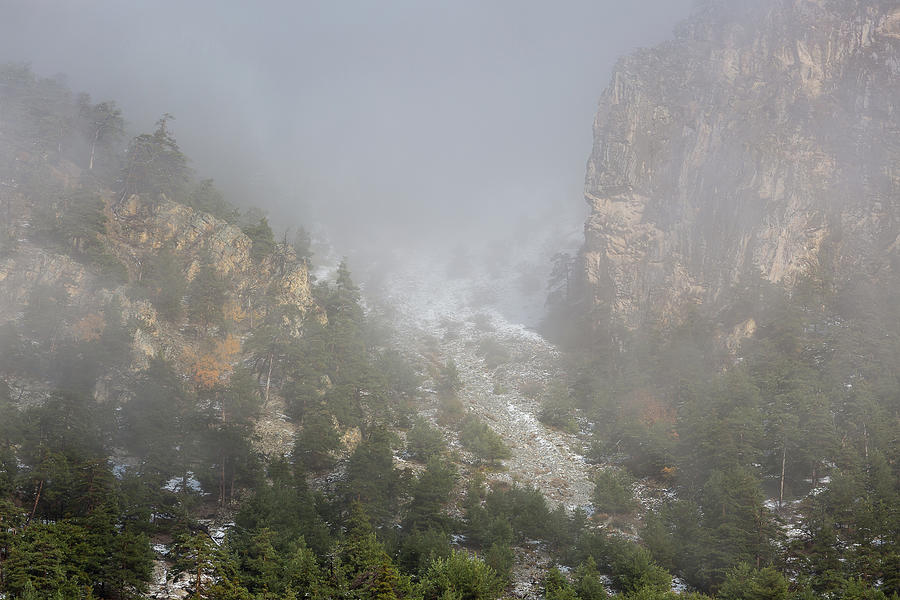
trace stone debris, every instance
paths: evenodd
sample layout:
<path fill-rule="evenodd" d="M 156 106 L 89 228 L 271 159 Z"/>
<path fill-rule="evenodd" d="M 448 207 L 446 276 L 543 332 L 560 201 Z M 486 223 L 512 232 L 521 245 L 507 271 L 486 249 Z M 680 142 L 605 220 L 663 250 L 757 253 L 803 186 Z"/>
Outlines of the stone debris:
<path fill-rule="evenodd" d="M 510 321 L 498 307 L 491 304 L 472 306 L 470 299 L 474 291 L 492 283 L 498 288 L 509 288 L 509 281 L 502 278 L 489 281 L 476 277 L 447 281 L 435 267 L 423 257 L 422 262 L 411 263 L 392 275 L 386 288 L 384 301 L 397 310 L 392 311 L 397 344 L 406 351 L 415 350 L 422 356 L 433 358 L 435 349 L 442 363 L 452 359 L 456 364 L 462 384 L 461 399 L 467 411 L 478 416 L 500 435 L 511 450 L 512 457 L 502 462 L 506 470 L 487 474 L 488 480 L 510 484 L 530 485 L 539 488 L 553 506 L 590 508 L 592 488 L 591 473 L 593 468 L 584 458 L 584 444 L 578 436 L 548 428 L 538 420 L 540 404 L 519 391 L 537 383 L 543 387 L 562 375 L 559 365 L 560 353 L 555 346 L 524 325 Z M 487 337 L 508 355 L 508 360 L 490 369 L 479 352 L 479 343 Z M 507 279 L 518 275 L 510 272 Z"/>

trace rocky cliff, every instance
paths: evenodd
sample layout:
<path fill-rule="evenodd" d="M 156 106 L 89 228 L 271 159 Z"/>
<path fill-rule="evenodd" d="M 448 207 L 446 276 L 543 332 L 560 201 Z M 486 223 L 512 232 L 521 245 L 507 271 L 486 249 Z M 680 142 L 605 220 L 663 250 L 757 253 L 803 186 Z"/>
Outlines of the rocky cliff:
<path fill-rule="evenodd" d="M 691 18 L 677 30 L 674 40 L 649 50 L 641 50 L 621 60 L 600 102 L 594 126 L 594 147 L 587 165 L 585 197 L 592 210 L 585 226 L 584 275 L 593 304 L 608 306 L 616 320 L 628 327 L 676 320 L 689 303 L 716 304 L 731 287 L 755 276 L 790 287 L 799 274 L 825 270 L 839 280 L 861 273 L 874 277 L 898 256 L 900 244 L 900 6 L 893 0 L 761 0 L 748 3 L 716 0 L 698 3 Z"/>
<path fill-rule="evenodd" d="M 101 190 L 104 223 L 97 238 L 110 260 L 121 268 L 122 274 L 112 281 L 97 269 L 97 264 L 79 258 L 69 245 L 47 243 L 46 235 L 33 235 L 39 211 L 25 193 L 8 195 L 12 213 L 19 218 L 4 221 L 4 229 L 11 228 L 16 238 L 16 249 L 0 254 L 0 325 L 20 322 L 24 313 L 39 298 L 56 289 L 64 293 L 54 340 L 77 339 L 86 317 L 114 304 L 123 325 L 128 324 L 132 334 L 130 363 L 133 369 L 143 368 L 152 357 L 160 353 L 186 369 L 210 346 L 210 332 L 220 337 L 226 330 L 237 343 L 238 352 L 229 357 L 234 364 L 246 358 L 239 350 L 242 341 L 268 314 L 282 314 L 282 329 L 298 336 L 302 320 L 309 311 L 321 312 L 313 299 L 307 263 L 298 259 L 292 247 L 277 244 L 265 257 L 255 259 L 251 256 L 252 240 L 234 225 L 161 196 L 152 201 L 135 195 L 118 202 Z M 201 265 L 210 264 L 220 277 L 224 302 L 224 331 L 202 332 L 181 313 L 181 319 L 160 312 L 141 286 L 142 273 L 163 248 L 170 253 L 186 294 Z M 25 388 L 41 389 L 41 382 L 19 382 Z M 50 176 L 65 191 L 67 184 Z"/>

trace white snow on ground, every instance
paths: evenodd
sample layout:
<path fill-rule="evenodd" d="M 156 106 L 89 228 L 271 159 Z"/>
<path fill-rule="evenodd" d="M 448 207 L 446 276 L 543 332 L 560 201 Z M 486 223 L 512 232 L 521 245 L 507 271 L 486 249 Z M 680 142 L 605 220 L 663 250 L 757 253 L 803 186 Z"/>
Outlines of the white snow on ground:
<path fill-rule="evenodd" d="M 194 476 L 193 472 L 188 472 L 187 477 L 183 482 L 182 477 L 173 477 L 164 484 L 163 489 L 172 492 L 178 492 L 182 490 L 182 486 L 185 484 L 188 489 L 193 492 L 202 492 L 202 487 L 199 481 Z"/>
<path fill-rule="evenodd" d="M 220 523 L 218 523 L 211 519 L 201 519 L 197 521 L 207 528 L 210 537 L 217 545 L 221 545 L 225 538 L 229 530 L 235 526 L 235 523 L 231 521 Z"/>
<path fill-rule="evenodd" d="M 540 409 L 538 402 L 528 399 L 519 390 L 523 384 L 536 382 L 544 385 L 561 376 L 558 364 L 559 353 L 555 346 L 520 322 L 511 321 L 506 315 L 516 314 L 536 324 L 540 314 L 534 298 L 524 298 L 516 289 L 518 273 L 512 272 L 503 277 L 491 276 L 485 273 L 468 278 L 446 279 L 446 262 L 438 258 L 419 256 L 400 267 L 384 281 L 381 292 L 382 300 L 390 307 L 398 344 L 408 352 L 423 346 L 428 338 L 436 340 L 445 360 L 453 358 L 464 386 L 461 397 L 467 410 L 477 415 L 502 437 L 512 452 L 512 457 L 504 462 L 507 471 L 492 474 L 489 479 L 533 485 L 541 490 L 552 504 L 563 504 L 569 508 L 589 506 L 592 489 L 589 465 L 584 461 L 582 443 L 576 436 L 547 428 L 536 419 Z M 510 361 L 490 370 L 478 352 L 478 343 L 485 338 L 495 339 L 510 355 Z"/>

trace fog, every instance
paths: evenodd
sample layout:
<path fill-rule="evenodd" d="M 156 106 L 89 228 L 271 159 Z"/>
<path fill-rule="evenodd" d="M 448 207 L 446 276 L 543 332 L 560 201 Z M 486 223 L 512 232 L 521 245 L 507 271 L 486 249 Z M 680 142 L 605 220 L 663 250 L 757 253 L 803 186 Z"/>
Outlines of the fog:
<path fill-rule="evenodd" d="M 900 5 L 900 0 L 562 0 L 213 1 L 208 0 L 0 0 L 0 599 L 305 598 L 659 600 L 801 599 L 900 600 Z M 609 97 L 603 95 L 619 57 L 653 45 L 635 57 Z M 596 140 L 592 130 L 599 98 L 604 97 Z"/>
<path fill-rule="evenodd" d="M 590 152 L 593 112 L 616 59 L 636 47 L 652 45 L 669 36 L 675 23 L 689 13 L 689 0 L 526 2 L 268 2 L 264 3 L 91 0 L 87 1 L 3 0 L 0 27 L 0 61 L 28 62 L 39 76 L 65 75 L 72 90 L 89 92 L 96 101 L 114 99 L 121 105 L 132 133 L 149 130 L 163 112 L 175 115 L 174 132 L 199 175 L 213 177 L 236 204 L 266 208 L 276 226 L 323 223 L 339 246 L 365 248 L 417 241 L 456 243 L 464 233 L 500 238 L 510 231 L 551 223 L 576 234 L 585 209 L 581 198 L 585 159 Z"/>

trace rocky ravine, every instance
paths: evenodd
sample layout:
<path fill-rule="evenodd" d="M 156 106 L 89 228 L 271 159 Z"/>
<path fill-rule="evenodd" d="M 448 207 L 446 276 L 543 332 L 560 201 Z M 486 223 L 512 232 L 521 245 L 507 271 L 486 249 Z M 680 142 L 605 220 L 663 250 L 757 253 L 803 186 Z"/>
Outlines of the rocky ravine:
<path fill-rule="evenodd" d="M 789 286 L 798 274 L 824 269 L 839 279 L 857 275 L 874 279 L 900 252 L 900 6 L 894 1 L 761 0 L 752 2 L 702 1 L 674 40 L 652 49 L 641 50 L 621 60 L 600 103 L 594 126 L 594 147 L 587 166 L 585 197 L 592 210 L 585 226 L 584 275 L 593 302 L 609 306 L 614 316 L 627 327 L 674 318 L 687 303 L 716 303 L 730 286 L 755 275 Z"/>
<path fill-rule="evenodd" d="M 461 398 L 467 411 L 478 416 L 500 435 L 511 451 L 512 457 L 503 461 L 504 470 L 486 473 L 488 483 L 531 485 L 540 490 L 552 506 L 562 505 L 569 509 L 580 507 L 591 513 L 592 471 L 601 467 L 588 464 L 583 455 L 583 442 L 576 436 L 549 428 L 538 421 L 539 404 L 519 391 L 523 384 L 539 383 L 544 386 L 561 375 L 557 348 L 523 324 L 511 323 L 495 304 L 478 302 L 479 291 L 491 286 L 506 302 L 514 292 L 512 282 L 484 276 L 449 280 L 441 276 L 443 263 L 431 257 L 421 257 L 396 270 L 384 287 L 383 299 L 390 306 L 397 346 L 427 355 L 437 348 L 443 360 L 452 359 L 456 364 L 462 384 Z M 512 575 L 512 594 L 519 598 L 540 598 L 542 573 L 552 562 L 550 555 L 536 543 L 516 548 L 517 560 Z M 478 351 L 479 343 L 487 337 L 497 341 L 509 354 L 509 361 L 490 369 Z M 465 455 L 453 432 L 451 447 Z M 424 414 L 435 420 L 437 410 Z M 438 403 L 434 393 L 431 404 L 435 408 Z"/>
<path fill-rule="evenodd" d="M 559 354 L 555 346 L 521 324 L 511 323 L 492 306 L 472 306 L 472 295 L 483 283 L 476 278 L 447 280 L 438 275 L 433 265 L 422 259 L 420 263 L 409 265 L 391 276 L 386 299 L 394 308 L 394 324 L 399 347 L 421 349 L 437 341 L 441 355 L 456 362 L 463 387 L 460 396 L 467 410 L 477 415 L 502 437 L 512 452 L 512 457 L 504 461 L 505 471 L 488 474 L 488 480 L 532 485 L 540 489 L 552 504 L 562 504 L 568 508 L 589 508 L 592 489 L 591 470 L 583 455 L 582 442 L 575 436 L 546 427 L 538 421 L 539 404 L 519 391 L 523 384 L 538 383 L 545 385 L 561 375 L 558 364 Z M 491 370 L 478 351 L 478 343 L 485 338 L 494 339 L 509 352 L 509 360 Z"/>

